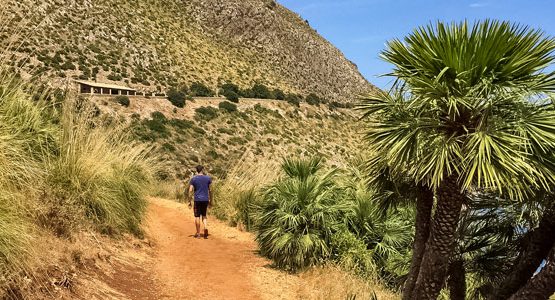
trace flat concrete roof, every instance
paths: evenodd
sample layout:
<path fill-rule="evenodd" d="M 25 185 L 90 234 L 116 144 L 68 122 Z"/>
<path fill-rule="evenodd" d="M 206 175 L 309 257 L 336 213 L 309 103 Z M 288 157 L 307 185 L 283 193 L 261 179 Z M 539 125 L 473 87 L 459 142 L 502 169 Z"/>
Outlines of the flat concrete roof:
<path fill-rule="evenodd" d="M 123 86 L 115 85 L 113 84 L 101 83 L 89 81 L 79 80 L 75 80 L 75 82 L 93 87 L 102 88 L 114 89 L 121 90 L 136 91 L 135 89 Z"/>

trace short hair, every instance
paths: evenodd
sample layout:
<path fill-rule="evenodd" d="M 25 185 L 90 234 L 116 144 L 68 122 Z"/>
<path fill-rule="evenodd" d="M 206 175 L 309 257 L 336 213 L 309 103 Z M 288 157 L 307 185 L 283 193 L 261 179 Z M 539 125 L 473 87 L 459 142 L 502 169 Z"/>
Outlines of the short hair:
<path fill-rule="evenodd" d="M 196 168 L 197 173 L 199 173 L 203 172 L 204 168 L 202 165 L 197 165 Z"/>

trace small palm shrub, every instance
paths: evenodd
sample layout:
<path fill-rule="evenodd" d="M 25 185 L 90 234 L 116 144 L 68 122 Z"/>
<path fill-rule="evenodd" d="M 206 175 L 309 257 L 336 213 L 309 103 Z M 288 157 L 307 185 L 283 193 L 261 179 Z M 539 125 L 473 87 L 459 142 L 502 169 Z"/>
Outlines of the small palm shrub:
<path fill-rule="evenodd" d="M 345 208 L 339 199 L 340 191 L 334 182 L 335 170 L 323 174 L 321 159 L 311 159 L 309 160 L 285 160 L 281 167 L 285 176 L 266 189 L 258 210 L 256 239 L 259 245 L 261 253 L 273 260 L 277 267 L 293 271 L 298 271 L 310 266 L 318 264 L 330 256 L 331 252 L 329 245 L 332 234 L 338 227 L 341 222 L 341 216 Z"/>

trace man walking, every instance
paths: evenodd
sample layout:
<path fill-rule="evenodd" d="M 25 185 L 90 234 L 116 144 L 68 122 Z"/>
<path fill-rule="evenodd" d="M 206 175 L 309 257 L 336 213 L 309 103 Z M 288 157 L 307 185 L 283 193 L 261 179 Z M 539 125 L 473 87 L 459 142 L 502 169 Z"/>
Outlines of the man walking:
<path fill-rule="evenodd" d="M 207 215 L 207 210 L 208 206 L 211 206 L 212 195 L 210 190 L 211 178 L 204 174 L 204 167 L 200 165 L 196 167 L 197 174 L 191 179 L 189 189 L 189 207 L 191 207 L 191 198 L 195 197 L 194 198 L 194 211 L 196 231 L 195 238 L 200 238 L 200 222 L 202 216 L 202 221 L 204 225 L 204 237 L 206 240 L 208 236 Z M 190 196 L 194 193 L 193 197 Z"/>

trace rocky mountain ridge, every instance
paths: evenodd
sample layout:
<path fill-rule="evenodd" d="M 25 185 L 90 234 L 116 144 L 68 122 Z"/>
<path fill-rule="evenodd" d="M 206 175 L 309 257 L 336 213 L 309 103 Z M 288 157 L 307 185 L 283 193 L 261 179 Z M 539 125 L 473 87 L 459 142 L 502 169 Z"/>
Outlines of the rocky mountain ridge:
<path fill-rule="evenodd" d="M 0 29 L 3 47 L 20 67 L 21 76 L 48 79 L 83 79 L 128 85 L 143 91 L 166 91 L 169 87 L 201 82 L 215 89 L 224 82 L 233 82 L 245 88 L 256 82 L 288 92 L 304 94 L 315 93 L 331 101 L 351 102 L 358 94 L 369 92 L 375 88 L 365 80 L 352 62 L 348 61 L 340 51 L 320 36 L 299 16 L 274 1 L 262 0 L 230 1 L 203 0 L 143 0 L 139 1 L 91 0 L 7 0 L 0 9 L 4 16 Z"/>

